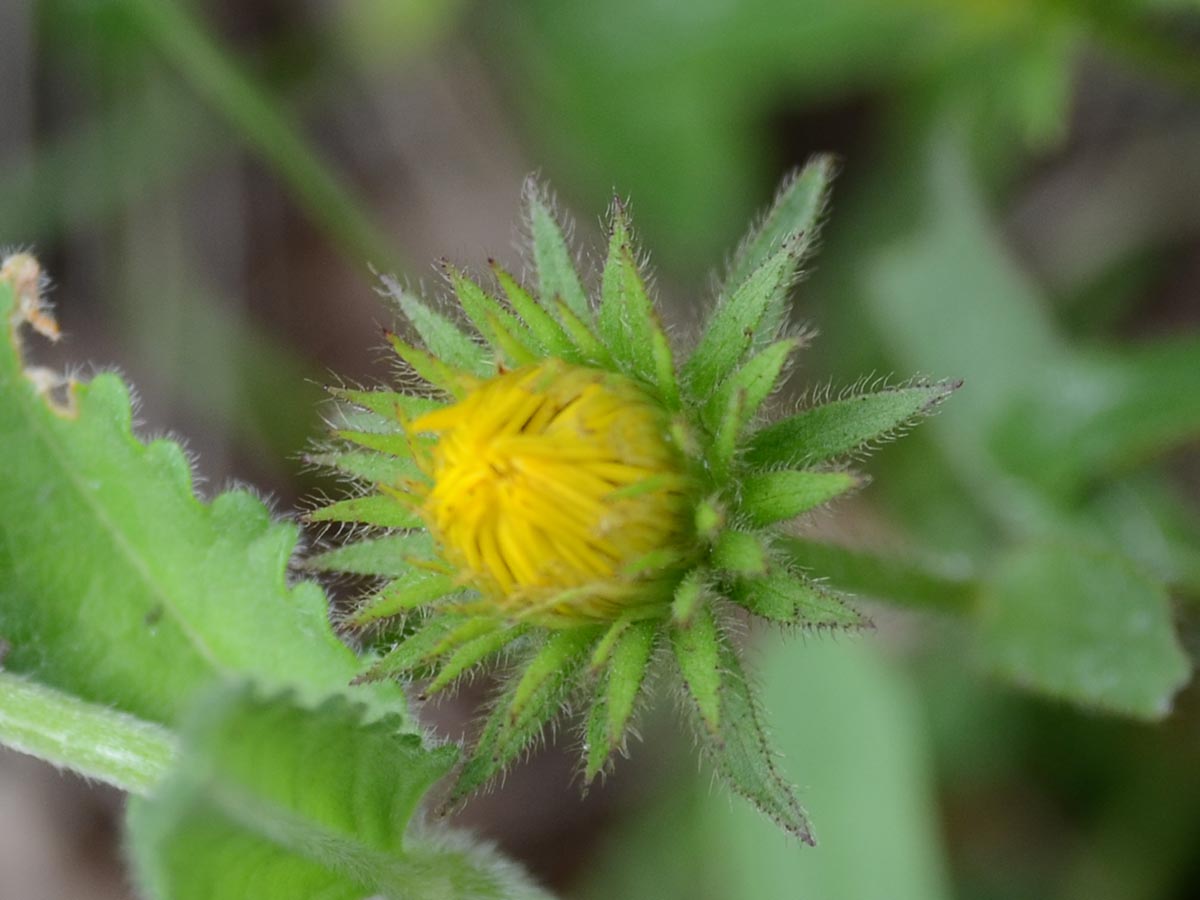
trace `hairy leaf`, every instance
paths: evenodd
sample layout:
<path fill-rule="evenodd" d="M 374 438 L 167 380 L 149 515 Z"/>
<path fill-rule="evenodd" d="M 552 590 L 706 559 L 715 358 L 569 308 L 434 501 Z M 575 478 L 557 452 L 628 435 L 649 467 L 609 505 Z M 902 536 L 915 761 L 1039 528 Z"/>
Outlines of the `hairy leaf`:
<path fill-rule="evenodd" d="M 1021 685 L 1078 703 L 1152 720 L 1168 715 L 1174 694 L 1190 678 L 1191 666 L 1175 635 L 1169 599 L 1164 589 L 1116 553 L 1056 542 L 1041 542 L 1018 548 L 1007 555 L 983 588 L 980 622 L 980 643 L 985 662 L 996 672 Z"/>
<path fill-rule="evenodd" d="M 857 629 L 870 623 L 862 614 L 848 605 L 843 597 L 794 573 L 776 572 L 763 577 L 737 580 L 731 592 L 731 598 L 752 613 L 773 622 L 804 627 Z"/>
<path fill-rule="evenodd" d="M 571 312 L 586 322 L 591 316 L 590 306 L 563 233 L 555 219 L 550 202 L 544 190 L 532 179 L 525 186 L 525 202 L 542 303 L 553 309 L 556 300 L 561 300 Z"/>
<path fill-rule="evenodd" d="M 591 781 L 600 771 L 611 754 L 622 742 L 645 679 L 658 630 L 656 623 L 646 620 L 630 624 L 622 630 L 614 645 L 603 675 L 597 687 L 597 695 L 590 713 L 587 731 L 585 781 Z"/>
<path fill-rule="evenodd" d="M 173 723 L 197 689 L 226 675 L 253 676 L 269 686 L 293 686 L 308 698 L 343 690 L 356 675 L 355 655 L 337 640 L 327 621 L 326 597 L 314 583 L 287 584 L 287 565 L 296 543 L 296 526 L 273 520 L 261 500 L 243 491 L 225 492 L 206 504 L 195 497 L 187 457 L 177 444 L 166 439 L 143 443 L 132 434 L 128 390 L 117 376 L 103 373 L 87 383 L 71 382 L 59 403 L 47 393 L 48 375 L 23 372 L 17 333 L 22 316 L 12 314 L 18 293 L 35 289 L 8 276 L 0 279 L 0 321 L 11 330 L 0 338 L 0 445 L 5 449 L 0 476 L 0 602 L 0 632 L 11 646 L 5 668 L 34 675 L 43 683 L 156 722 Z M 404 698 L 396 686 L 378 686 L 359 693 L 400 712 Z M 37 297 L 22 293 L 22 309 L 32 310 Z"/>
<path fill-rule="evenodd" d="M 137 879 L 148 896 L 178 900 L 265 900 L 317 896 L 330 898 L 460 896 L 498 898 L 540 895 L 507 871 L 454 849 L 439 849 L 406 832 L 420 797 L 448 770 L 457 755 L 452 747 L 428 749 L 417 735 L 400 733 L 397 719 L 364 720 L 363 710 L 339 698 L 310 709 L 281 697 L 265 699 L 246 689 L 228 689 L 206 699 L 184 728 L 184 757 L 166 783 L 151 799 L 132 802 L 129 810 L 130 846 Z"/>

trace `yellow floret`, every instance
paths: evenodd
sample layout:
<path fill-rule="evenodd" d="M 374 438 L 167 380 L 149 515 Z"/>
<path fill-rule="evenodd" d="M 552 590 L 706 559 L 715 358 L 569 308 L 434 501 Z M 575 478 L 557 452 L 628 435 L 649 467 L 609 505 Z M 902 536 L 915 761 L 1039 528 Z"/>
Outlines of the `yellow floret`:
<path fill-rule="evenodd" d="M 662 607 L 689 543 L 690 493 L 685 462 L 674 437 L 670 417 L 637 383 L 618 375 L 552 360 L 489 379 L 458 403 L 414 420 L 409 433 L 435 436 L 420 460 L 432 482 L 421 510 L 448 563 L 498 611 L 555 626 L 653 613 Z"/>

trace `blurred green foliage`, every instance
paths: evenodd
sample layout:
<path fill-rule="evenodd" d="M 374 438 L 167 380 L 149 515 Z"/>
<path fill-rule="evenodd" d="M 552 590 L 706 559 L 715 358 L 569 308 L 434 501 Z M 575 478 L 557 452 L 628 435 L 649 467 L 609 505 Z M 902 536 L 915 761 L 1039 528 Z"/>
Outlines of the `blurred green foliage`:
<path fill-rule="evenodd" d="M 357 81 L 394 77 L 403 60 L 438 56 L 445 42 L 474 42 L 523 139 L 529 168 L 541 167 L 580 210 L 601 207 L 614 187 L 629 195 L 670 297 L 698 296 L 696 267 L 716 258 L 801 149 L 830 149 L 822 122 L 857 127 L 818 268 L 804 289 L 801 313 L 823 330 L 797 381 L 845 381 L 870 368 L 965 378 L 959 400 L 925 431 L 883 451 L 868 498 L 886 554 L 803 539 L 794 549 L 844 587 L 921 611 L 897 622 L 882 615 L 879 642 L 806 640 L 770 651 L 764 662 L 768 707 L 820 828 L 821 848 L 803 854 L 682 779 L 667 781 L 606 836 L 607 849 L 581 875 L 584 896 L 926 897 L 1169 900 L 1195 895 L 1200 825 L 1196 698 L 1185 690 L 1165 723 L 1133 724 L 1010 692 L 980 672 L 994 672 L 1052 695 L 1150 718 L 1165 713 L 1196 655 L 1200 552 L 1194 464 L 1176 450 L 1197 445 L 1200 354 L 1196 333 L 1128 340 L 1163 327 L 1148 310 L 1179 247 L 1193 247 L 1200 227 L 1194 166 L 1200 81 L 1195 0 L 770 0 L 581 4 L 523 0 L 499 8 L 462 2 L 330 3 L 306 42 L 290 32 L 249 48 L 154 3 L 43 0 L 35 5 L 42 63 L 85 91 L 90 106 L 18 163 L 0 165 L 0 243 L 37 241 L 54 249 L 115 224 L 150 201 L 176 207 L 199 173 L 229 162 L 231 144 L 248 147 L 360 273 L 367 245 L 398 254 L 364 198 L 300 135 L 310 113 Z M 183 286 L 169 291 L 143 267 L 114 278 L 119 331 L 137 335 L 131 353 L 180 388 L 178 398 L 286 471 L 314 423 L 310 364 L 268 323 L 221 305 L 181 235 L 164 229 L 147 248 L 131 232 L 104 245 L 116 270 L 139 252 Z M 1125 91 L 1117 133 L 1100 136 L 1102 160 L 1079 164 L 1080 103 L 1114 88 Z M 1060 163 L 1080 176 L 1042 224 L 1012 214 L 1040 176 Z M 1194 293 L 1181 318 L 1196 328 Z M 198 20 L 217 10 L 193 3 Z"/>

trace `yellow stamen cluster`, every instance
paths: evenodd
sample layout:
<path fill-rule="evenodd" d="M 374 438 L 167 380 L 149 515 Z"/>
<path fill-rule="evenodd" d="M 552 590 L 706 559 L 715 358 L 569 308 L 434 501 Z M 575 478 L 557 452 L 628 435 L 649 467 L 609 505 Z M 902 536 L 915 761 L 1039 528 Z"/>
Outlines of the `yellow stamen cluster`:
<path fill-rule="evenodd" d="M 577 623 L 581 619 L 611 620 L 621 615 L 651 614 L 665 602 L 670 588 L 658 589 L 683 560 L 671 557 L 672 548 L 687 547 L 686 533 L 690 526 L 689 478 L 669 417 L 636 383 L 619 375 L 551 360 L 498 375 L 482 384 L 460 402 L 415 419 L 407 429 L 414 435 L 434 435 L 434 443 L 423 443 L 421 462 L 431 482 L 421 510 L 448 563 L 501 612 L 552 625 Z"/>

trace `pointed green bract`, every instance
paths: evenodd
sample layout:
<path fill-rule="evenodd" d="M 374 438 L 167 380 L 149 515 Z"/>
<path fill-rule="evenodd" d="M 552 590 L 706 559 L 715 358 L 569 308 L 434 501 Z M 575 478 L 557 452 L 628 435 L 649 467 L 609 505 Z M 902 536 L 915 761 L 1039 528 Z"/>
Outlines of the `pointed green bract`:
<path fill-rule="evenodd" d="M 425 688 L 424 695 L 429 696 L 441 691 L 466 672 L 500 652 L 529 631 L 525 626 L 511 626 L 500 624 L 490 631 L 463 643 L 451 652 L 444 662 L 438 668 L 436 675 Z"/>
<path fill-rule="evenodd" d="M 659 321 L 637 263 L 629 222 L 623 205 L 615 198 L 611 221 L 612 230 L 607 260 L 603 272 L 598 326 L 600 334 L 617 359 L 633 374 L 657 386 L 668 408 L 678 408 L 678 391 L 671 348 Z"/>
<path fill-rule="evenodd" d="M 358 541 L 307 557 L 301 563 L 303 568 L 320 571 L 339 571 L 351 574 L 387 577 L 411 576 L 413 572 L 412 560 L 430 560 L 434 554 L 434 544 L 427 531 L 414 531 Z"/>
<path fill-rule="evenodd" d="M 584 361 L 602 368 L 612 369 L 617 367 L 611 351 L 599 339 L 585 318 L 580 317 L 569 307 L 561 301 L 556 301 L 554 307 L 560 321 Z"/>
<path fill-rule="evenodd" d="M 407 343 L 396 334 L 388 334 L 388 340 L 396 353 L 418 375 L 431 385 L 459 399 L 466 395 L 462 374 L 456 371 L 436 357 Z"/>
<path fill-rule="evenodd" d="M 783 304 L 796 275 L 799 258 L 795 240 L 789 238 L 765 261 L 724 301 L 719 303 L 710 316 L 698 345 L 683 367 L 683 383 L 691 397 L 699 401 L 706 400 L 717 386 L 730 375 L 752 346 L 768 344 L 777 337 L 777 328 L 761 329 L 764 318 L 774 314 L 772 308 Z"/>
<path fill-rule="evenodd" d="M 451 266 L 446 265 L 445 270 L 451 281 L 461 306 L 480 334 L 494 346 L 507 346 L 510 354 L 515 353 L 529 359 L 536 358 L 545 349 L 533 334 L 498 302 L 486 293 L 483 288 Z"/>
<path fill-rule="evenodd" d="M 722 638 L 710 605 L 697 610 L 687 626 L 672 625 L 670 634 L 672 647 L 677 664 L 691 698 L 705 727 L 715 736 L 720 732 L 721 716 L 721 680 L 720 663 Z"/>
<path fill-rule="evenodd" d="M 461 588 L 452 576 L 434 573 L 424 572 L 418 577 L 401 579 L 390 584 L 359 608 L 350 619 L 350 624 L 359 627 L 411 610 L 458 592 Z"/>
<path fill-rule="evenodd" d="M 337 471 L 354 479 L 375 484 L 386 484 L 394 486 L 406 480 L 423 477 L 411 459 L 402 458 L 383 453 L 350 450 L 306 455 L 306 459 L 309 463 Z"/>
<path fill-rule="evenodd" d="M 570 338 L 544 305 L 540 303 L 526 290 L 521 286 L 511 274 L 494 262 L 492 268 L 510 304 L 551 356 L 555 356 L 569 362 L 580 361 L 579 353 Z"/>
<path fill-rule="evenodd" d="M 782 828 L 809 845 L 815 845 L 815 839 L 807 816 L 792 787 L 780 773 L 775 762 L 776 755 L 769 744 L 756 698 L 736 653 L 729 646 L 722 646 L 720 662 L 722 674 L 720 702 L 722 713 L 719 732 L 701 744 L 722 779 L 731 790 L 747 799 Z"/>
<path fill-rule="evenodd" d="M 531 179 L 525 186 L 525 201 L 534 257 L 538 278 L 538 288 L 543 303 L 552 306 L 554 302 L 560 300 L 580 319 L 587 321 L 591 314 L 590 306 L 563 233 L 556 221 L 545 191 Z"/>
<path fill-rule="evenodd" d="M 920 417 L 931 413 L 960 383 L 940 382 L 932 384 L 917 384 L 870 393 L 860 393 L 810 408 L 761 430 L 751 439 L 745 458 L 749 464 L 765 468 L 814 464 L 831 460 L 861 451 L 872 443 L 887 439 Z"/>
<path fill-rule="evenodd" d="M 752 419 L 775 387 L 791 354 L 799 344 L 796 339 L 785 339 L 776 342 L 749 359 L 745 364 L 722 383 L 705 408 L 706 418 L 710 421 L 718 423 L 718 431 L 731 431 L 738 435 Z M 733 414 L 734 418 L 732 422 L 721 422 L 721 416 Z M 737 404 L 731 403 L 731 398 L 739 393 L 742 397 Z"/>
<path fill-rule="evenodd" d="M 365 431 L 343 430 L 334 431 L 335 436 L 350 443 L 369 450 L 373 450 L 399 458 L 407 458 L 412 456 L 412 438 L 402 433 L 380 433 Z"/>
<path fill-rule="evenodd" d="M 635 708 L 636 701 L 644 682 L 658 632 L 655 622 L 644 620 L 629 625 L 621 631 L 613 647 L 610 660 L 598 685 L 597 695 L 589 715 L 584 781 L 590 781 L 600 772 L 611 754 L 622 742 Z"/>
<path fill-rule="evenodd" d="M 768 558 L 766 548 L 758 535 L 746 532 L 727 529 L 721 533 L 712 550 L 712 564 L 717 568 L 742 575 L 760 575 L 766 573 L 768 566 Z"/>
<path fill-rule="evenodd" d="M 364 680 L 373 681 L 405 674 L 424 668 L 437 655 L 436 650 L 446 636 L 465 620 L 461 617 L 442 616 L 427 618 L 419 626 L 382 657 L 374 661 L 371 666 L 360 678 Z"/>
<path fill-rule="evenodd" d="M 431 398 L 382 390 L 369 391 L 331 387 L 327 390 L 334 397 L 375 413 L 389 422 L 396 423 L 422 415 L 444 405 L 441 401 Z"/>
<path fill-rule="evenodd" d="M 393 898 L 442 894 L 488 898 L 530 897 L 538 895 L 505 868 L 489 865 L 458 850 L 439 850 L 406 830 L 421 796 L 451 767 L 456 755 L 454 747 L 427 748 L 417 735 L 398 733 L 394 718 L 367 722 L 361 708 L 338 700 L 309 709 L 284 698 L 262 698 L 247 690 L 228 690 L 210 698 L 185 724 L 183 760 L 152 799 L 132 802 L 128 814 L 134 869 L 143 894 L 151 898 L 187 900 L 282 900 L 295 897 L 358 898 L 369 896 Z"/>
<path fill-rule="evenodd" d="M 736 580 L 729 597 L 755 615 L 776 623 L 806 627 L 840 629 L 859 629 L 869 625 L 869 620 L 846 603 L 841 595 L 814 583 L 798 573 L 777 571 L 761 577 Z"/>
<path fill-rule="evenodd" d="M 826 206 L 829 188 L 835 164 L 830 156 L 816 158 L 786 180 L 779 190 L 771 208 L 758 227 L 751 230 L 740 246 L 725 282 L 724 294 L 729 294 L 747 279 L 751 273 L 775 252 L 790 235 L 797 235 L 798 253 L 802 258 L 813 246 L 819 230 L 820 218 Z"/>
<path fill-rule="evenodd" d="M 740 504 L 742 512 L 752 526 L 763 526 L 790 519 L 820 506 L 843 494 L 860 486 L 863 479 L 851 472 L 836 471 L 782 470 L 748 475 L 741 482 Z"/>
<path fill-rule="evenodd" d="M 465 334 L 448 318 L 430 307 L 402 287 L 393 278 L 385 278 L 384 282 L 391 297 L 395 300 L 405 317 L 412 325 L 431 354 L 453 367 L 480 376 L 485 376 L 494 372 L 494 364 L 486 348 Z"/>
<path fill-rule="evenodd" d="M 410 528 L 420 526 L 423 522 L 414 510 L 403 505 L 393 497 L 385 494 L 373 494 L 340 501 L 307 513 L 307 520 L 315 523 L 328 522 L 361 523 L 386 528 Z"/>
<path fill-rule="evenodd" d="M 593 627 L 560 630 L 552 633 L 501 694 L 468 761 L 461 771 L 452 793 L 450 803 L 456 802 L 489 781 L 517 757 L 561 709 L 574 687 L 574 676 L 585 664 L 590 646 L 599 636 L 600 630 Z"/>

